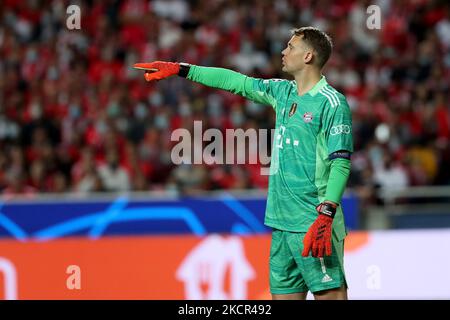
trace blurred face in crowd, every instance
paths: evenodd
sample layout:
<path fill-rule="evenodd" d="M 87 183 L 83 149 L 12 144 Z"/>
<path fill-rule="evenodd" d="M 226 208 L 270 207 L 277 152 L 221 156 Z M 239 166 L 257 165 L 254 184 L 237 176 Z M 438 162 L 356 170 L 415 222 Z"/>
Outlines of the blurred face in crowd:
<path fill-rule="evenodd" d="M 313 50 L 302 40 L 302 36 L 298 36 L 294 35 L 289 41 L 286 48 L 282 52 L 282 70 L 287 73 L 294 74 L 303 69 L 308 64 L 312 64 Z"/>

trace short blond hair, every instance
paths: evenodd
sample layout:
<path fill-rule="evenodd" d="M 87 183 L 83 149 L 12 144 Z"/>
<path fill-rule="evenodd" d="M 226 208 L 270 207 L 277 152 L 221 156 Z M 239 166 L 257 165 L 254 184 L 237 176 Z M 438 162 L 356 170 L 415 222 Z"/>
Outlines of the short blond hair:
<path fill-rule="evenodd" d="M 333 45 L 332 40 L 330 36 L 324 32 L 314 27 L 303 27 L 291 30 L 292 34 L 298 36 L 302 36 L 302 40 L 316 52 L 316 59 L 315 63 L 321 68 L 325 65 L 329 58 L 331 54 Z"/>

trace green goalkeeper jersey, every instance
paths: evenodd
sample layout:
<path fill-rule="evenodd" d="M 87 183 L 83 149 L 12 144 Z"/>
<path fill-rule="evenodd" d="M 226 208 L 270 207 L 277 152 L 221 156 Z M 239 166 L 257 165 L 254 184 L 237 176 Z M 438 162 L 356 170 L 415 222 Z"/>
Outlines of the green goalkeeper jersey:
<path fill-rule="evenodd" d="M 242 96 L 255 102 L 272 106 L 276 113 L 276 123 L 271 162 L 267 203 L 265 218 L 266 225 L 280 230 L 305 233 L 317 217 L 316 206 L 324 200 L 331 166 L 330 154 L 342 150 L 353 152 L 352 125 L 351 113 L 345 97 L 329 85 L 324 76 L 308 93 L 298 96 L 296 82 L 282 79 L 260 79 L 249 77 L 227 69 L 192 66 L 186 78 L 209 86 L 226 90 Z M 342 210 L 340 205 L 333 222 L 333 231 L 338 239 L 345 238 L 346 232 Z"/>

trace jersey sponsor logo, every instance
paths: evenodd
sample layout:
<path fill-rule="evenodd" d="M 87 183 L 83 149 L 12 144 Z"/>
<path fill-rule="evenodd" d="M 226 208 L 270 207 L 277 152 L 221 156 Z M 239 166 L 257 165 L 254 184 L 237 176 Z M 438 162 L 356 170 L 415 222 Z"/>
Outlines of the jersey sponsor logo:
<path fill-rule="evenodd" d="M 346 134 L 350 134 L 351 132 L 351 127 L 348 125 L 344 124 L 340 124 L 340 125 L 333 126 L 330 131 L 330 135 L 335 136 L 333 135 Z"/>
<path fill-rule="evenodd" d="M 303 119 L 305 123 L 308 123 L 312 121 L 313 119 L 313 114 L 311 112 L 307 112 L 303 115 Z"/>
<path fill-rule="evenodd" d="M 295 113 L 297 109 L 297 103 L 293 103 L 291 106 L 289 113 L 289 117 L 290 117 L 295 114 Z"/>

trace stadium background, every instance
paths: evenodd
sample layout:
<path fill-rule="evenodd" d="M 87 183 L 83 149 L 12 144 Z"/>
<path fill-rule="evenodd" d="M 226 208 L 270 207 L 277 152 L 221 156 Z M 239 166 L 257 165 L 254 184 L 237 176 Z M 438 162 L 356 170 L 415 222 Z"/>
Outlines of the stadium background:
<path fill-rule="evenodd" d="M 346 245 L 346 266 L 351 298 L 402 298 L 415 299 L 450 298 L 450 210 L 450 177 L 447 165 L 450 160 L 449 70 L 450 62 L 450 9 L 446 1 L 352 1 L 220 1 L 140 1 L 3 1 L 0 5 L 0 253 L 0 298 L 16 299 L 269 299 L 267 268 L 270 232 L 262 224 L 267 176 L 260 175 L 260 165 L 172 165 L 170 132 L 180 127 L 192 130 L 193 120 L 201 120 L 204 130 L 211 128 L 273 128 L 274 115 L 270 108 L 259 106 L 222 91 L 210 89 L 176 77 L 153 84 L 146 83 L 141 74 L 130 67 L 136 62 L 159 60 L 183 61 L 206 66 L 226 67 L 255 77 L 282 78 L 280 54 L 294 27 L 312 25 L 329 32 L 335 43 L 334 52 L 324 72 L 331 84 L 345 94 L 352 110 L 355 151 L 352 160 L 352 171 L 343 204 L 350 233 Z M 66 8 L 73 3 L 81 8 L 81 30 L 68 30 Z M 368 30 L 366 8 L 373 3 L 381 9 L 381 29 Z M 80 275 L 81 288 L 70 287 L 75 275 Z"/>

